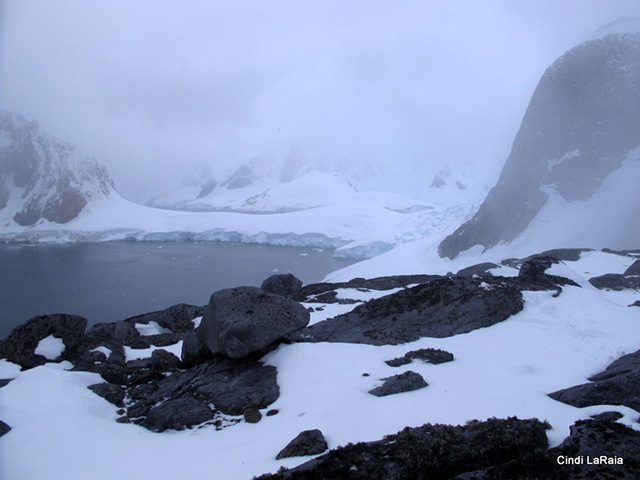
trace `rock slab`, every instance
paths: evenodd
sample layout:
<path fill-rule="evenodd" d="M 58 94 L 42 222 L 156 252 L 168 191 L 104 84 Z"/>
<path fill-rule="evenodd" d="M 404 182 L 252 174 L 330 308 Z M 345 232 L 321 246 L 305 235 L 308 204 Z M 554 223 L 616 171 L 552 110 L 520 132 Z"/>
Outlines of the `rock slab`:
<path fill-rule="evenodd" d="M 328 447 L 325 438 L 321 431 L 317 429 L 303 431 L 297 436 L 284 448 L 280 451 L 276 457 L 277 460 L 284 458 L 304 456 L 315 455 L 319 454 L 327 450 Z"/>

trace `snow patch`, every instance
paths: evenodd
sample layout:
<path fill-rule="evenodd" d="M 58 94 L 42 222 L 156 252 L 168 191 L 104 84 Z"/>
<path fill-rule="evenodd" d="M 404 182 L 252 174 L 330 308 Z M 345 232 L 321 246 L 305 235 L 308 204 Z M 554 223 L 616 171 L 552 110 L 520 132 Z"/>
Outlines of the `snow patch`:
<path fill-rule="evenodd" d="M 136 330 L 143 336 L 157 335 L 161 334 L 174 333 L 170 329 L 160 326 L 157 322 L 151 321 L 147 324 L 143 324 L 137 323 L 135 325 Z"/>
<path fill-rule="evenodd" d="M 43 356 L 49 360 L 55 360 L 61 356 L 65 349 L 65 345 L 62 339 L 50 335 L 40 340 L 34 352 L 35 354 Z"/>
<path fill-rule="evenodd" d="M 176 343 L 171 345 L 159 347 L 157 346 L 152 346 L 148 348 L 142 349 L 136 349 L 126 346 L 124 348 L 125 358 L 127 362 L 141 359 L 150 358 L 155 350 L 164 350 L 175 355 L 179 358 L 181 358 L 182 350 L 182 340 Z"/>

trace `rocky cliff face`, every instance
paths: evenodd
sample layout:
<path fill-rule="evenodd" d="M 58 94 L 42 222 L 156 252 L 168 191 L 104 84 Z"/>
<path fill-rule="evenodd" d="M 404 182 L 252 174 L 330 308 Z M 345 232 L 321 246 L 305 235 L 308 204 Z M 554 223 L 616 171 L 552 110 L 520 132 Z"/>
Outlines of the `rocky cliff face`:
<path fill-rule="evenodd" d="M 8 218 L 23 226 L 33 225 L 42 219 L 57 223 L 65 223 L 76 217 L 91 199 L 109 195 L 114 193 L 113 183 L 105 168 L 94 159 L 81 154 L 71 145 L 56 139 L 40 128 L 36 120 L 14 113 L 0 112 L 0 211 Z"/>
<path fill-rule="evenodd" d="M 640 146 L 640 33 L 608 34 L 569 50 L 546 71 L 534 93 L 499 179 L 473 218 L 462 225 L 439 245 L 440 256 L 452 258 L 462 251 L 479 244 L 486 248 L 512 240 L 526 229 L 551 196 L 558 196 L 567 202 L 587 201 L 602 187 L 607 176 L 622 166 L 625 161 L 634 160 L 640 155 L 636 149 Z M 639 196 L 624 201 L 639 203 Z M 595 222 L 590 228 L 599 229 Z"/>

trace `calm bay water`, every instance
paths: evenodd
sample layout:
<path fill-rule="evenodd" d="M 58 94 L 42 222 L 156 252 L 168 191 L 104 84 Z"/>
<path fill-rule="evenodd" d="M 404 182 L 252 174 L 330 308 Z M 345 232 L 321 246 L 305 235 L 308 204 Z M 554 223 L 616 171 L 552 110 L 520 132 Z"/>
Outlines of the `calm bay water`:
<path fill-rule="evenodd" d="M 243 285 L 260 286 L 263 280 L 275 273 L 293 273 L 306 284 L 319 281 L 328 273 L 348 265 L 353 262 L 334 258 L 331 250 L 246 244 L 213 243 L 110 242 L 106 243 L 27 246 L 0 245 L 0 339 L 5 338 L 12 328 L 34 316 L 52 313 L 67 313 L 85 316 L 91 324 L 121 320 L 135 315 L 163 309 L 177 303 L 204 305 L 215 290 Z"/>

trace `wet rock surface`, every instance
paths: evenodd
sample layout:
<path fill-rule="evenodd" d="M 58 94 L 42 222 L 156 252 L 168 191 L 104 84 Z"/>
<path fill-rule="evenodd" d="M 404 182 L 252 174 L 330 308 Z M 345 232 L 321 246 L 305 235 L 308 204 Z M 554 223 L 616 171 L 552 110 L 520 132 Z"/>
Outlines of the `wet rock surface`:
<path fill-rule="evenodd" d="M 595 405 L 624 405 L 640 412 L 640 350 L 620 358 L 607 367 L 606 370 L 589 378 L 590 382 L 548 394 L 552 399 L 578 407 L 583 407 Z"/>
<path fill-rule="evenodd" d="M 316 429 L 312 430 L 307 430 L 302 432 L 297 436 L 284 448 L 280 451 L 276 457 L 277 460 L 284 458 L 304 456 L 315 455 L 322 453 L 327 450 L 328 447 L 324 436 L 320 430 Z"/>

